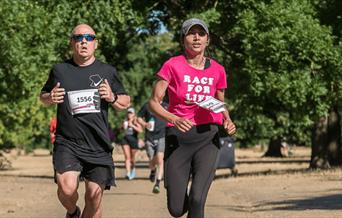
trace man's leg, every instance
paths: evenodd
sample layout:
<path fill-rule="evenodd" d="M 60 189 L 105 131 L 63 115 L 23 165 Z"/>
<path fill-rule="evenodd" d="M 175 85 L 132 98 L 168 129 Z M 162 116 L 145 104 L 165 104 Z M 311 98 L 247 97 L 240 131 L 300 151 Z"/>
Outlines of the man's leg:
<path fill-rule="evenodd" d="M 157 142 L 157 144 L 155 154 L 156 154 L 154 158 L 155 159 L 155 163 L 158 168 L 156 183 L 153 190 L 154 193 L 159 193 L 159 184 L 162 179 L 163 179 L 164 165 L 164 161 L 165 143 L 165 138 L 160 138 Z"/>
<path fill-rule="evenodd" d="M 157 168 L 156 170 L 156 158 L 155 156 L 152 158 L 150 158 L 149 163 L 149 167 L 150 171 L 149 180 L 152 182 L 156 181 L 155 180 Z"/>
<path fill-rule="evenodd" d="M 163 176 L 164 168 L 164 159 L 163 161 L 164 156 L 164 152 L 158 152 L 156 156 L 155 155 L 156 159 L 156 164 L 158 167 L 157 179 L 160 180 L 162 180 Z"/>
<path fill-rule="evenodd" d="M 146 153 L 149 159 L 149 167 L 150 171 L 149 180 L 152 182 L 156 181 L 155 180 L 156 171 L 155 160 L 153 145 L 150 141 L 147 140 L 145 143 L 145 145 Z"/>
<path fill-rule="evenodd" d="M 158 166 L 159 170 L 158 168 L 157 180 L 159 180 L 159 181 L 163 178 L 164 162 L 165 143 L 165 138 L 163 137 L 158 140 L 157 145 L 155 159 L 155 164 Z"/>
<path fill-rule="evenodd" d="M 82 218 L 101 218 L 102 216 L 102 209 L 101 202 L 103 194 L 104 186 L 100 186 L 100 185 L 94 182 L 86 180 L 85 183 L 85 206 L 82 214 Z"/>
<path fill-rule="evenodd" d="M 160 183 L 163 178 L 164 166 L 164 159 L 163 161 L 164 156 L 164 152 L 159 152 L 155 155 L 154 159 L 157 166 L 157 176 L 155 184 L 153 188 L 153 193 L 157 193 L 156 194 L 160 192 Z"/>
<path fill-rule="evenodd" d="M 57 186 L 58 184 L 57 194 L 59 199 L 62 204 L 66 209 L 69 214 L 73 214 L 76 210 L 76 205 L 78 198 L 78 194 L 77 190 L 79 181 L 78 177 L 79 179 L 80 172 L 74 171 L 68 171 L 61 174 L 57 172 Z"/>

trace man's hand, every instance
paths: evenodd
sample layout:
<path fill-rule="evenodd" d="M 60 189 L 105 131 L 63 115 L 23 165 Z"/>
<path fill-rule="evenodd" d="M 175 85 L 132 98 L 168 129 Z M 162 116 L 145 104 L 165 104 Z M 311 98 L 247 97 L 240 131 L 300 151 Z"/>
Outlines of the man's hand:
<path fill-rule="evenodd" d="M 114 93 L 113 93 L 109 84 L 106 78 L 103 83 L 100 84 L 99 88 L 98 88 L 101 99 L 103 99 L 107 101 L 108 102 L 112 102 L 115 98 Z"/>
<path fill-rule="evenodd" d="M 52 104 L 56 104 L 65 102 L 64 101 L 65 89 L 60 87 L 60 82 L 58 82 L 55 87 L 51 90 L 49 97 L 49 102 Z"/>

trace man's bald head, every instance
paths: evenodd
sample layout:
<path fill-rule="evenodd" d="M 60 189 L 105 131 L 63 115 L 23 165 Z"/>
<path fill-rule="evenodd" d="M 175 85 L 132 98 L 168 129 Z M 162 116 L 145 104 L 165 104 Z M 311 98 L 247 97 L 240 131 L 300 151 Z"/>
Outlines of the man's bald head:
<path fill-rule="evenodd" d="M 97 42 L 95 34 L 95 32 L 92 27 L 86 24 L 79 24 L 73 29 L 72 34 L 70 40 L 70 44 L 72 48 L 73 52 L 73 59 L 75 63 L 81 66 L 86 66 L 94 62 L 95 58 L 94 54 L 97 47 Z"/>
<path fill-rule="evenodd" d="M 74 29 L 73 28 L 72 35 L 87 34 L 91 34 L 95 35 L 95 32 L 92 27 L 86 24 L 81 24 L 77 25 Z"/>

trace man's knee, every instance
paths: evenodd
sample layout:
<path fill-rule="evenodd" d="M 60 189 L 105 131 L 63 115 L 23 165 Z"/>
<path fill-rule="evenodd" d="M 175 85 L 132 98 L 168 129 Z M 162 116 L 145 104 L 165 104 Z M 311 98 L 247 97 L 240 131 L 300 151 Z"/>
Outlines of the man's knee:
<path fill-rule="evenodd" d="M 74 175 L 71 174 L 67 175 L 59 174 L 57 178 L 58 188 L 58 192 L 63 195 L 71 197 L 72 196 L 77 192 L 78 184 L 78 177 L 77 173 Z"/>
<path fill-rule="evenodd" d="M 91 188 L 87 188 L 85 195 L 85 200 L 88 202 L 99 202 L 101 200 L 103 192 L 103 189 L 99 186 L 96 187 L 92 186 Z"/>

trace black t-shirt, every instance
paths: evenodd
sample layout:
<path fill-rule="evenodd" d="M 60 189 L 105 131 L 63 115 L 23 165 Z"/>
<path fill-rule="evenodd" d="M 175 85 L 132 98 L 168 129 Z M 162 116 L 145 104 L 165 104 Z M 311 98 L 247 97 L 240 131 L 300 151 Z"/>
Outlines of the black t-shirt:
<path fill-rule="evenodd" d="M 99 99 L 99 95 L 97 91 L 92 91 L 93 94 L 87 97 L 77 96 L 76 100 L 85 101 L 89 100 L 89 104 L 96 105 L 97 112 L 93 111 L 89 113 L 85 112 L 81 113 L 75 113 L 68 101 L 73 97 L 69 97 L 70 91 L 79 91 L 96 90 L 101 82 L 106 78 L 111 87 L 112 91 L 118 94 L 126 94 L 126 93 L 118 77 L 116 70 L 113 66 L 106 64 L 96 60 L 90 65 L 83 67 L 77 65 L 71 60 L 67 60 L 66 62 L 54 65 L 49 75 L 49 77 L 41 92 L 50 92 L 59 81 L 60 83 L 60 87 L 65 89 L 64 103 L 58 104 L 57 110 L 57 125 L 56 136 L 57 138 L 61 137 L 80 145 L 81 149 L 84 154 L 91 153 L 93 158 L 102 157 L 104 152 L 111 153 L 112 149 L 108 131 L 108 109 L 109 103 L 103 99 Z"/>
<path fill-rule="evenodd" d="M 146 129 L 145 134 L 145 140 L 147 140 L 151 141 L 165 137 L 165 130 L 167 123 L 167 122 L 159 118 L 152 113 L 148 108 L 148 104 L 146 102 L 142 107 L 138 113 L 138 116 L 142 118 L 147 122 L 152 118 L 153 118 L 155 122 L 155 126 L 153 131 L 150 131 Z M 168 108 L 168 104 L 164 102 L 163 101 L 161 105 L 166 109 Z"/>

